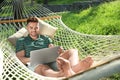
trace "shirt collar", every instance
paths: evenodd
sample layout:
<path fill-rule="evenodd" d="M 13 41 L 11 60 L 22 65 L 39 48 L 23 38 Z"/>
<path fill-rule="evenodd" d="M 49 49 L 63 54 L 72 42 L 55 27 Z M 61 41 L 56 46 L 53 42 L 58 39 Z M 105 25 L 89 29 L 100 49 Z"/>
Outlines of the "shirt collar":
<path fill-rule="evenodd" d="M 28 37 L 29 39 L 34 41 L 30 36 L 29 34 Z M 38 35 L 38 38 L 35 40 L 38 40 L 41 36 L 42 35 Z"/>

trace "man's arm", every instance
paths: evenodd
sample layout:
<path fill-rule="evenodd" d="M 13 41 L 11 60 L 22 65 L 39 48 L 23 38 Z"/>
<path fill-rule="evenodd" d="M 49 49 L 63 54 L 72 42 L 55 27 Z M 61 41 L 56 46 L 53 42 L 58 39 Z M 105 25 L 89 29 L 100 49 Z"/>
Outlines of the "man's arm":
<path fill-rule="evenodd" d="M 64 50 L 62 46 L 61 45 L 58 51 L 58 53 L 59 55 L 64 52 Z M 54 45 L 54 44 L 49 44 L 48 48 L 56 47 Z"/>
<path fill-rule="evenodd" d="M 30 62 L 30 58 L 23 57 L 25 56 L 25 51 L 23 50 L 18 52 L 17 51 L 16 55 L 20 61 L 24 64 L 28 64 L 26 63 Z"/>

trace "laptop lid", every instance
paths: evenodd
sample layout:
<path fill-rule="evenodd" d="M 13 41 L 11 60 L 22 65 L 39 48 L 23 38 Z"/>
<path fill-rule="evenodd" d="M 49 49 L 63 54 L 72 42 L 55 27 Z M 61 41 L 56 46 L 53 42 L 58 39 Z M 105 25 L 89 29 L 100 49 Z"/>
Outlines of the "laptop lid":
<path fill-rule="evenodd" d="M 49 63 L 57 60 L 55 59 L 57 58 L 59 54 L 58 53 L 58 49 L 61 47 L 57 46 L 55 47 L 49 48 L 45 48 L 37 50 L 34 50 L 30 52 L 30 66 L 38 65 L 39 64 Z"/>

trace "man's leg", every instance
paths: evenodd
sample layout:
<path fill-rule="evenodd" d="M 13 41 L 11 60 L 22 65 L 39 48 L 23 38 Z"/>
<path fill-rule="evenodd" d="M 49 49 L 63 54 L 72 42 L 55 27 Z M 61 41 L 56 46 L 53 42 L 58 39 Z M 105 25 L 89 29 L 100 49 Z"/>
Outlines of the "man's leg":
<path fill-rule="evenodd" d="M 93 63 L 93 59 L 90 57 L 85 58 L 84 60 L 78 61 L 80 62 L 76 65 L 72 67 L 72 70 L 76 73 L 84 71 L 91 67 L 91 66 Z"/>
<path fill-rule="evenodd" d="M 34 72 L 44 76 L 51 77 L 63 77 L 64 75 L 62 71 L 53 71 L 49 66 L 40 64 L 40 65 L 36 67 Z"/>
<path fill-rule="evenodd" d="M 73 67 L 71 67 L 69 60 L 65 59 L 61 57 L 59 57 L 57 58 L 58 62 L 57 60 L 58 66 L 59 68 L 63 70 L 65 77 L 68 77 L 73 75 L 79 72 L 81 72 L 87 70 L 89 67 L 90 69 L 91 64 L 92 66 L 93 61 L 91 57 L 88 57 L 81 61 L 76 65 Z"/>
<path fill-rule="evenodd" d="M 57 59 L 57 63 L 60 71 L 61 70 L 62 70 L 64 74 L 65 77 L 68 77 L 74 75 L 75 73 L 72 69 L 69 61 L 68 60 L 61 57 L 58 57 Z"/>
<path fill-rule="evenodd" d="M 79 61 L 78 50 L 76 49 L 71 49 L 64 51 L 64 53 L 62 53 L 61 52 L 60 57 L 64 57 L 62 58 L 66 59 L 70 61 L 71 68 L 72 67 L 79 63 Z"/>
<path fill-rule="evenodd" d="M 88 57 L 81 61 L 79 60 L 78 51 L 77 49 L 71 49 L 69 50 L 68 50 L 61 54 L 60 57 L 64 57 L 62 58 L 69 60 L 71 66 L 74 72 L 77 73 L 81 71 L 83 71 L 89 68 L 93 63 L 93 61 L 91 57 Z"/>

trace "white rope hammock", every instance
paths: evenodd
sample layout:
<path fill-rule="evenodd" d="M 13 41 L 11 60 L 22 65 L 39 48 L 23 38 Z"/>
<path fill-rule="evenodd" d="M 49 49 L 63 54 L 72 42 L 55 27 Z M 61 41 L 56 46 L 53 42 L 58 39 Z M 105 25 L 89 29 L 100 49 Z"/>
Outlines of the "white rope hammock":
<path fill-rule="evenodd" d="M 118 35 L 107 35 L 109 36 L 101 35 L 93 35 L 83 34 L 72 30 L 67 27 L 62 21 L 60 17 L 46 18 L 49 17 L 54 16 L 58 16 L 58 15 L 49 10 L 44 7 L 40 6 L 42 5 L 35 4 L 32 6 L 30 6 L 30 3 L 26 0 L 23 4 L 22 10 L 24 14 L 22 14 L 23 18 L 24 19 L 25 19 L 30 16 L 36 16 L 41 18 L 42 20 L 42 17 L 47 17 L 43 19 L 43 20 L 53 26 L 58 28 L 58 30 L 53 40 L 55 45 L 59 45 L 64 47 L 64 49 L 75 48 L 76 48 L 79 50 L 79 54 L 80 58 L 83 58 L 89 55 L 92 56 L 95 61 L 97 61 L 106 60 L 104 61 L 102 61 L 101 65 L 97 65 L 97 67 L 103 66 L 105 67 L 101 67 L 102 76 L 97 77 L 93 76 L 90 78 L 91 77 L 86 77 L 86 75 L 91 74 L 90 71 L 94 70 L 99 71 L 100 67 L 99 69 L 94 66 L 89 70 L 87 71 L 71 77 L 66 79 L 70 79 L 74 80 L 74 78 L 81 80 L 83 80 L 83 78 L 85 78 L 84 80 L 94 80 L 108 75 L 112 75 L 113 73 L 120 72 L 118 69 L 120 65 L 118 62 L 120 57 L 120 36 Z M 21 63 L 15 55 L 15 48 L 9 43 L 7 39 L 8 37 L 16 32 L 16 29 L 19 29 L 26 26 L 26 22 L 22 21 L 17 23 L 17 24 L 13 21 L 12 23 L 11 20 L 15 20 L 14 17 L 14 12 L 13 14 L 14 9 L 12 5 L 13 4 L 15 0 L 4 0 L 0 5 L 0 10 L 1 8 L 0 15 L 1 15 L 0 18 L 1 19 L 0 24 L 0 48 L 3 54 L 4 59 L 3 60 L 4 65 L 3 66 L 3 70 L 2 79 L 5 80 L 32 80 L 58 80 L 58 78 L 54 78 L 46 77 L 39 75 L 35 73 L 30 70 L 25 66 Z M 103 74 L 105 73 L 104 71 L 108 72 L 108 71 L 112 70 L 110 74 Z M 114 59 L 110 59 L 111 55 L 112 57 L 113 55 Z M 106 63 L 105 61 L 107 60 L 103 58 L 105 58 L 109 59 Z M 108 66 L 107 68 L 109 69 L 104 69 L 107 67 L 103 65 L 107 65 Z M 114 67 L 118 68 L 115 70 Z M 84 75 L 81 74 L 85 73 L 85 77 Z M 110 65 L 112 65 L 113 64 L 112 68 Z M 16 8 L 20 8 L 22 7 L 18 7 Z M 98 74 L 96 73 L 96 75 L 100 75 Z M 19 13 L 16 14 L 19 15 Z"/>

